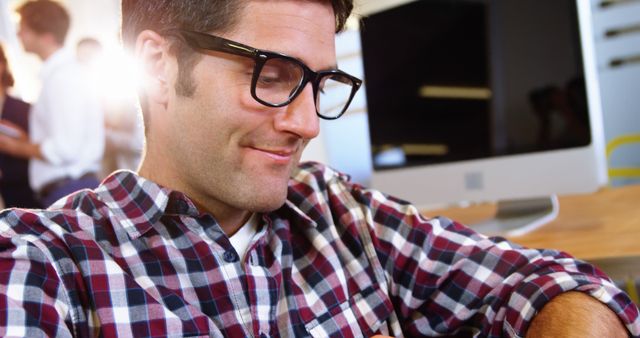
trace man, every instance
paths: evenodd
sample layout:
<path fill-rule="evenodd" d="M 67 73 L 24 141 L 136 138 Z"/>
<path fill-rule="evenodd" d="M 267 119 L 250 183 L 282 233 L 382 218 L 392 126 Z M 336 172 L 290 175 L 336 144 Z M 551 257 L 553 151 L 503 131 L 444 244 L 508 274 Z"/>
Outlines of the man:
<path fill-rule="evenodd" d="M 47 212 L 6 211 L 1 218 L 0 299 L 4 312 L 0 319 L 0 334 L 77 336 L 352 337 L 381 335 L 404 336 L 620 337 L 640 334 L 639 310 L 597 270 L 562 253 L 524 249 L 500 239 L 489 239 L 447 219 L 424 220 L 413 206 L 348 182 L 345 177 L 317 164 L 296 165 L 305 143 L 318 134 L 318 117 L 338 118 L 361 81 L 335 69 L 334 31 L 341 28 L 352 7 L 351 1 L 279 0 L 219 1 L 123 0 L 123 37 L 145 64 L 146 84 L 141 99 L 147 130 L 146 154 L 138 174 L 121 171 L 106 179 L 98 189 L 74 194 Z"/>
<path fill-rule="evenodd" d="M 31 159 L 29 169 L 31 186 L 38 195 L 43 206 L 48 206 L 63 196 L 82 188 L 95 188 L 99 183 L 95 174 L 100 168 L 104 145 L 104 130 L 102 113 L 99 102 L 96 98 L 75 59 L 74 55 L 62 49 L 70 23 L 69 14 L 59 3 L 48 0 L 28 1 L 17 10 L 21 17 L 18 35 L 26 51 L 35 54 L 44 62 L 41 73 L 42 81 L 42 90 L 31 112 L 30 121 L 31 130 L 30 139 L 18 139 L 0 136 L 0 151 L 18 157 Z"/>

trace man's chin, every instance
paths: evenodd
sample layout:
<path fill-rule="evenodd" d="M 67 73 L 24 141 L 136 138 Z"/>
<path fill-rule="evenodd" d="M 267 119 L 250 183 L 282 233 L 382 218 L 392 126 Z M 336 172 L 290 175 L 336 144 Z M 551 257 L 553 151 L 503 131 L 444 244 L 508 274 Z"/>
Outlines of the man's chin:
<path fill-rule="evenodd" d="M 257 194 L 252 202 L 252 211 L 257 212 L 270 212 L 278 209 L 282 207 L 285 203 L 287 196 L 287 189 L 282 190 L 278 189 L 278 191 L 263 191 Z"/>
<path fill-rule="evenodd" d="M 263 170 L 262 173 L 244 177 L 245 180 L 241 195 L 236 195 L 242 199 L 235 201 L 244 206 L 243 210 L 248 210 L 254 212 L 270 212 L 278 209 L 284 205 L 288 194 L 288 186 L 290 178 L 290 168 L 286 168 L 286 172 L 273 173 L 268 170 Z"/>
<path fill-rule="evenodd" d="M 275 205 L 265 205 L 257 206 L 250 211 L 254 212 L 263 213 L 268 213 L 277 210 L 282 207 L 285 203 L 285 201 L 282 201 L 282 203 Z"/>
<path fill-rule="evenodd" d="M 283 194 L 279 192 L 275 193 L 269 195 L 261 196 L 252 201 L 251 206 L 251 211 L 256 212 L 270 212 L 276 210 L 280 208 L 285 204 L 286 198 L 286 194 L 287 193 Z"/>

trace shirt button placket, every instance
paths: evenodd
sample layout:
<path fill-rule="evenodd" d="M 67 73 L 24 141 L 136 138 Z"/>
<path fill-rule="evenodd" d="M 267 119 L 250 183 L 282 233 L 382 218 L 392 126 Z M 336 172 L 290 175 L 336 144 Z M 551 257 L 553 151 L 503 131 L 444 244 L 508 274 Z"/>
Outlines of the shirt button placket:
<path fill-rule="evenodd" d="M 226 251 L 225 251 L 223 255 L 223 259 L 228 263 L 232 263 L 238 260 L 238 258 L 237 254 L 230 249 Z"/>

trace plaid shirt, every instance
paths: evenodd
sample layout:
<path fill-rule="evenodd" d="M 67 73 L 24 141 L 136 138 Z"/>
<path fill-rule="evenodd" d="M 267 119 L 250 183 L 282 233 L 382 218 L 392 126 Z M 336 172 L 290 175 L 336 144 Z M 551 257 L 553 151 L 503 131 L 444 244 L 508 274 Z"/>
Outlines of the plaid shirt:
<path fill-rule="evenodd" d="M 317 164 L 304 164 L 290 182 L 288 200 L 280 209 L 262 216 L 262 223 L 242 261 L 211 214 L 200 213 L 186 195 L 162 187 L 131 172 L 116 172 L 94 191 L 82 191 L 62 200 L 47 211 L 5 210 L 0 219 L 0 336 L 28 336 L 181 337 L 185 336 L 240 337 L 362 337 L 377 333 L 410 337 L 460 334 L 486 336 L 523 336 L 534 315 L 552 297 L 566 290 L 581 290 L 603 302 L 615 311 L 633 335 L 640 335 L 638 308 L 597 269 L 557 251 L 524 249 L 499 238 L 489 239 L 445 218 L 425 219 L 409 204 L 348 182 L 347 178 Z"/>

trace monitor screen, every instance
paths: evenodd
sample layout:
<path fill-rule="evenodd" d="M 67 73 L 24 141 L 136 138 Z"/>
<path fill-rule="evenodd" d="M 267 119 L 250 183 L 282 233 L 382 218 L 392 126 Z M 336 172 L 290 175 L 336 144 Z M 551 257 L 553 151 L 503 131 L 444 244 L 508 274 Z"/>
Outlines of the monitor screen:
<path fill-rule="evenodd" d="M 592 191 L 606 181 L 599 95 L 593 49 L 589 5 L 585 0 L 420 0 L 390 8 L 363 18 L 360 29 L 373 173 L 371 183 L 374 187 L 418 204 L 478 200 L 508 199 Z"/>
<path fill-rule="evenodd" d="M 365 17 L 361 28 L 363 60 L 365 73 L 373 163 L 375 170 L 473 159 L 583 146 L 591 144 L 589 119 L 576 5 L 573 0 L 464 1 L 458 0 L 422 0 Z"/>

